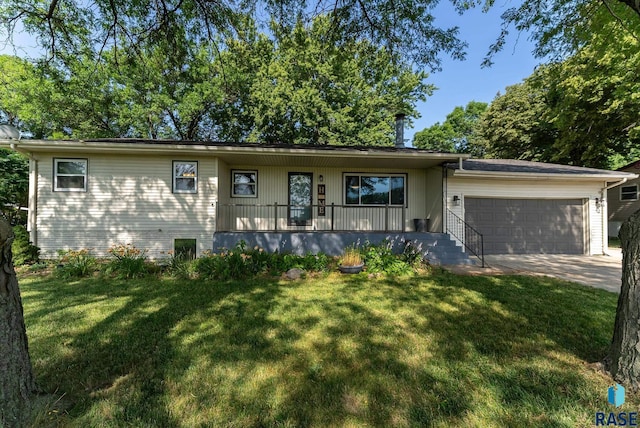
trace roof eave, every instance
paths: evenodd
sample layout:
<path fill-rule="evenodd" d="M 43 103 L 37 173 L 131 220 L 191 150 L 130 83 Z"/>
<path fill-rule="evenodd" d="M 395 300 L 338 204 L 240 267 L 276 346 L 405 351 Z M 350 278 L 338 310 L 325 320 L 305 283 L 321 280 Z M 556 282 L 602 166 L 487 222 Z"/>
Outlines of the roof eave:
<path fill-rule="evenodd" d="M 259 145 L 217 145 L 195 144 L 175 144 L 164 142 L 160 144 L 154 144 L 134 142 L 118 143 L 103 141 L 81 140 L 0 140 L 0 147 L 16 147 L 33 152 L 60 152 L 87 151 L 105 153 L 140 153 L 173 154 L 177 152 L 183 153 L 187 151 L 223 155 L 227 153 L 236 155 L 241 154 L 265 154 L 294 155 L 332 157 L 362 157 L 379 158 L 388 157 L 391 153 L 395 158 L 414 159 L 437 159 L 443 162 L 469 158 L 471 155 L 463 154 L 445 153 L 418 151 L 400 151 L 376 150 L 376 146 L 355 148 L 341 147 L 335 151 L 323 149 L 315 149 L 311 147 L 267 147 Z"/>

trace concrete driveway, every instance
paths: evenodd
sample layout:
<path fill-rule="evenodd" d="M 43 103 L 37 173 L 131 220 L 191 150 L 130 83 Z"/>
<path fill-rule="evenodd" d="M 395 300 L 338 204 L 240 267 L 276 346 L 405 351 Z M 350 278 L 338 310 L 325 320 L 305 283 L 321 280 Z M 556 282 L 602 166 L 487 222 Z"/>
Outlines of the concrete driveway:
<path fill-rule="evenodd" d="M 485 255 L 485 261 L 488 266 L 495 268 L 504 268 L 511 269 L 518 273 L 546 275 L 603 289 L 619 294 L 621 283 L 622 254 L 620 249 L 610 249 L 607 255 L 596 256 L 543 254 L 539 255 Z"/>

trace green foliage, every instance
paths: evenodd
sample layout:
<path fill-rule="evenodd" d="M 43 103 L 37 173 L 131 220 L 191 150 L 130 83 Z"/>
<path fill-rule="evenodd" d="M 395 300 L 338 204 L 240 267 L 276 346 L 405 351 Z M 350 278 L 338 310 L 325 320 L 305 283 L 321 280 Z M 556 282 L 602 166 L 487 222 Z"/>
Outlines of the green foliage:
<path fill-rule="evenodd" d="M 606 25 L 591 36 L 590 43 L 578 50 L 576 54 L 560 62 L 541 67 L 520 84 L 508 87 L 506 93 L 496 98 L 482 118 L 478 127 L 479 133 L 486 143 L 486 155 L 492 157 L 521 159 L 552 162 L 599 168 L 616 168 L 635 160 L 640 154 L 640 125 L 636 117 L 640 107 L 640 79 L 637 73 L 629 72 L 640 68 L 640 42 L 631 35 L 622 35 L 615 40 L 610 40 L 610 34 L 615 32 L 617 23 L 613 22 Z"/>
<path fill-rule="evenodd" d="M 500 95 L 494 99 L 478 124 L 477 132 L 486 145 L 486 156 L 494 158 L 520 159 L 538 161 L 552 161 L 553 154 L 551 148 L 557 132 L 551 123 L 545 118 L 547 109 L 545 95 L 541 88 L 533 84 L 533 79 L 529 78 L 520 84 L 508 86 L 504 95 Z"/>
<path fill-rule="evenodd" d="M 164 271 L 170 275 L 177 278 L 188 279 L 196 277 L 196 264 L 195 260 L 189 257 L 185 257 L 181 254 L 178 253 L 170 255 L 168 262 L 164 268 Z"/>
<path fill-rule="evenodd" d="M 476 130 L 477 124 L 481 116 L 488 109 L 488 104 L 483 102 L 470 101 L 465 108 L 459 106 L 455 107 L 453 111 L 447 115 L 446 119 L 441 125 L 439 122 L 430 127 L 418 132 L 414 136 L 413 145 L 418 148 L 444 152 L 461 153 L 471 153 L 480 157 L 483 153 L 482 146 L 479 144 Z"/>
<path fill-rule="evenodd" d="M 68 279 L 86 277 L 91 275 L 96 271 L 97 265 L 97 260 L 88 249 L 82 249 L 78 250 L 58 250 L 58 265 L 55 271 L 57 276 L 63 279 Z"/>
<path fill-rule="evenodd" d="M 438 2 L 422 0 L 407 4 L 386 0 L 371 2 L 325 4 L 289 1 L 263 1 L 235 2 L 231 1 L 203 2 L 196 0 L 165 1 L 160 5 L 152 0 L 139 0 L 127 2 L 115 2 L 108 0 L 99 0 L 89 3 L 78 2 L 60 3 L 53 0 L 43 0 L 35 7 L 20 0 L 5 0 L 0 8 L 0 21 L 8 24 L 0 28 L 0 35 L 11 40 L 17 28 L 28 33 L 38 41 L 48 56 L 59 60 L 90 53 L 96 55 L 101 54 L 106 46 L 114 46 L 122 62 L 135 57 L 143 49 L 161 48 L 178 56 L 184 51 L 186 42 L 193 41 L 212 43 L 219 47 L 223 38 L 235 32 L 242 39 L 246 22 L 253 19 L 263 22 L 273 19 L 283 28 L 292 28 L 298 20 L 309 22 L 320 15 L 327 15 L 337 40 L 366 40 L 393 53 L 392 59 L 396 61 L 405 58 L 421 67 L 439 68 L 443 53 L 462 60 L 466 43 L 458 39 L 458 27 L 439 28 L 432 12 Z M 457 11 L 462 12 L 475 3 L 453 3 Z"/>
<path fill-rule="evenodd" d="M 293 268 L 298 268 L 308 271 L 325 271 L 330 262 L 329 256 L 322 254 L 308 254 L 304 256 L 300 256 L 288 253 L 269 253 L 258 247 L 247 248 L 246 242 L 240 241 L 232 250 L 223 249 L 218 253 L 205 253 L 194 262 L 194 269 L 199 278 L 206 279 L 228 280 L 235 279 L 244 279 L 267 273 L 279 274 Z"/>
<path fill-rule="evenodd" d="M 146 250 L 141 250 L 131 244 L 119 244 L 112 247 L 108 250 L 110 260 L 106 266 L 105 273 L 124 279 L 136 278 L 145 276 L 148 272 L 146 260 Z"/>
<path fill-rule="evenodd" d="M 5 149 L 0 149 L 0 214 L 6 218 L 11 225 L 24 224 L 25 220 L 24 211 L 20 210 L 21 207 L 26 207 L 28 200 L 28 160 L 21 154 Z"/>
<path fill-rule="evenodd" d="M 405 246 L 406 255 L 400 256 L 393 253 L 391 244 L 387 239 L 379 244 L 375 245 L 370 243 L 365 244 L 361 251 L 368 272 L 373 273 L 382 273 L 393 276 L 413 273 L 413 269 L 416 258 L 415 254 L 410 253 Z"/>
<path fill-rule="evenodd" d="M 253 141 L 286 142 L 301 144 L 361 145 L 393 145 L 393 126 L 395 113 L 402 111 L 409 117 L 416 117 L 415 103 L 432 93 L 433 87 L 424 83 L 425 73 L 415 72 L 405 62 L 394 62 L 389 52 L 366 41 L 341 41 L 335 38 L 333 23 L 328 17 L 318 17 L 308 26 L 299 21 L 292 29 L 271 26 L 275 36 L 270 51 L 257 68 L 248 103 L 251 120 L 255 125 L 248 139 Z"/>
<path fill-rule="evenodd" d="M 27 264 L 32 264 L 38 262 L 40 249 L 29 240 L 29 234 L 24 226 L 19 225 L 13 227 L 13 232 L 15 237 L 12 245 L 13 263 L 17 266 Z"/>
<path fill-rule="evenodd" d="M 18 85 L 12 90 L 29 100 L 28 106 L 35 111 L 47 111 L 46 128 L 33 135 L 60 138 L 102 138 L 125 137 L 159 139 L 241 141 L 276 143 L 352 145 L 393 145 L 393 116 L 401 110 L 409 119 L 420 116 L 414 105 L 432 93 L 433 86 L 425 83 L 426 73 L 414 70 L 407 61 L 394 60 L 391 52 L 366 40 L 340 39 L 335 32 L 334 21 L 322 15 L 309 23 L 300 20 L 292 27 L 272 23 L 270 36 L 259 34 L 252 20 L 242 21 L 242 34 L 235 37 L 226 36 L 215 44 L 185 38 L 177 51 L 171 43 L 147 46 L 126 47 L 136 54 L 130 58 L 122 50 L 104 49 L 98 58 L 89 52 L 47 63 L 24 77 L 28 85 Z M 25 123 L 32 116 L 16 107 L 14 116 Z M 11 82 L 23 78 L 21 74 L 8 76 Z M 40 88 L 37 97 L 28 90 Z M 24 62 L 24 67 L 35 67 L 24 61 L 15 59 Z"/>

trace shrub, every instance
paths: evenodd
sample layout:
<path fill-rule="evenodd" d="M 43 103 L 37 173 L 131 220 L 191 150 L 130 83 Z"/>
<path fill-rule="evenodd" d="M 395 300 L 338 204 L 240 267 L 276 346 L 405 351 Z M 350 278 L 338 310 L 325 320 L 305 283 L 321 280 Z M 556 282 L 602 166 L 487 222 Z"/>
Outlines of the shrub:
<path fill-rule="evenodd" d="M 366 243 L 362 251 L 364 257 L 368 272 L 375 273 L 384 273 L 390 275 L 400 275 L 410 273 L 412 270 L 412 266 L 408 264 L 405 260 L 393 254 L 390 242 L 386 240 L 377 245 Z"/>
<path fill-rule="evenodd" d="M 14 265 L 19 266 L 19 265 L 30 264 L 38 262 L 40 249 L 29 240 L 29 235 L 25 227 L 20 225 L 12 227 L 15 237 L 12 245 L 13 261 Z"/>
<path fill-rule="evenodd" d="M 119 244 L 109 248 L 108 252 L 110 256 L 110 260 L 106 267 L 105 272 L 108 274 L 115 274 L 115 277 L 127 279 L 141 277 L 147 273 L 146 256 L 146 250 L 142 250 L 137 248 L 131 244 Z"/>
<path fill-rule="evenodd" d="M 56 275 L 64 279 L 84 277 L 91 275 L 95 272 L 97 264 L 96 258 L 90 254 L 90 250 L 86 249 L 82 249 L 78 250 L 58 250 L 58 266 L 56 270 Z"/>
<path fill-rule="evenodd" d="M 207 252 L 195 261 L 194 270 L 200 278 L 222 280 L 247 278 L 269 272 L 277 274 L 284 272 L 295 267 L 310 271 L 326 270 L 330 259 L 324 254 L 300 256 L 287 253 L 268 253 L 258 246 L 249 249 L 244 241 L 240 241 L 232 250 L 223 249 L 217 254 Z"/>
<path fill-rule="evenodd" d="M 176 252 L 169 252 L 170 257 L 169 257 L 167 266 L 165 265 L 167 273 L 178 278 L 187 279 L 193 278 L 196 274 L 195 266 L 195 262 L 191 256 L 191 254 L 186 255 L 182 253 Z"/>

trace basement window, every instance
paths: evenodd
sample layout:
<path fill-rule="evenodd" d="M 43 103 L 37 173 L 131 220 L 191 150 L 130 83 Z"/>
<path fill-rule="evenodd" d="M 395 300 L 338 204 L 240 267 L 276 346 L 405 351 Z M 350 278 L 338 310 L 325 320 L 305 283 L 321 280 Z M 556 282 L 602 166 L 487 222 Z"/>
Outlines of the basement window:
<path fill-rule="evenodd" d="M 196 239 L 174 239 L 174 257 L 180 260 L 194 260 L 196 257 Z"/>
<path fill-rule="evenodd" d="M 86 192 L 87 188 L 87 171 L 88 159 L 54 159 L 54 191 L 82 192 Z"/>
<path fill-rule="evenodd" d="M 623 201 L 634 201 L 638 200 L 638 185 L 633 185 L 629 186 L 622 186 L 620 189 L 620 200 Z"/>

